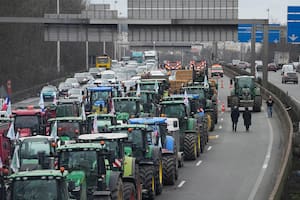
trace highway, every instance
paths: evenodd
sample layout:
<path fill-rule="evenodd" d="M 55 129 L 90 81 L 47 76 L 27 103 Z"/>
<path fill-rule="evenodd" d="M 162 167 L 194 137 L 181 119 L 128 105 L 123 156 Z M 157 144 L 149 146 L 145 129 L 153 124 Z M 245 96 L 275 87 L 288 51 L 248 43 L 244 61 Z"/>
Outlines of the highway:
<path fill-rule="evenodd" d="M 227 200 L 239 200 L 243 199 L 254 200 L 266 200 L 272 189 L 278 171 L 282 148 L 281 137 L 281 126 L 276 114 L 271 118 L 266 118 L 266 105 L 263 104 L 262 112 L 258 113 L 252 113 L 252 125 L 250 128 L 250 132 L 246 132 L 243 123 L 242 115 L 239 120 L 237 133 L 231 131 L 230 109 L 226 107 L 225 112 L 221 112 L 221 104 L 227 105 L 227 97 L 230 93 L 229 82 L 229 78 L 223 77 L 223 83 L 224 87 L 221 89 L 221 78 L 219 81 L 219 121 L 214 131 L 210 133 L 210 140 L 204 153 L 195 161 L 186 161 L 184 167 L 179 170 L 179 178 L 174 186 L 164 186 L 163 194 L 155 198 L 159 200 L 171 199 L 206 200 L 214 200 L 218 199 Z M 39 98 L 27 99 L 15 105 L 19 106 L 33 104 L 37 105 Z M 277 74 L 280 75 L 280 71 L 271 75 L 271 79 L 277 80 Z M 286 87 L 293 87 L 289 85 L 283 85 Z"/>
<path fill-rule="evenodd" d="M 298 102 L 300 105 L 300 84 L 295 84 L 291 83 L 283 84 L 281 82 L 281 70 L 276 71 L 278 72 L 268 72 L 268 81 L 272 83 L 278 87 L 283 91 L 284 91 L 290 95 L 290 96 L 294 98 L 294 100 Z M 298 75 L 299 77 L 299 72 Z"/>
<path fill-rule="evenodd" d="M 224 200 L 237 200 L 246 199 L 251 200 L 255 199 L 260 200 L 266 200 L 271 190 L 277 174 L 281 151 L 281 126 L 276 114 L 270 119 L 266 117 L 266 107 L 264 106 L 261 113 L 252 113 L 253 122 L 250 132 L 246 132 L 243 123 L 242 117 L 240 116 L 237 133 L 232 132 L 231 127 L 230 112 L 227 107 L 225 112 L 219 114 L 219 121 L 215 131 L 209 133 L 211 139 L 206 147 L 206 151 L 198 160 L 191 162 L 185 162 L 185 166 L 179 170 L 179 178 L 175 186 L 171 186 L 165 187 L 161 196 L 157 197 L 158 200 L 168 199 L 211 200 L 221 199 Z M 224 88 L 219 88 L 220 111 L 222 103 L 226 104 L 227 95 L 229 94 L 229 78 L 224 78 Z"/>

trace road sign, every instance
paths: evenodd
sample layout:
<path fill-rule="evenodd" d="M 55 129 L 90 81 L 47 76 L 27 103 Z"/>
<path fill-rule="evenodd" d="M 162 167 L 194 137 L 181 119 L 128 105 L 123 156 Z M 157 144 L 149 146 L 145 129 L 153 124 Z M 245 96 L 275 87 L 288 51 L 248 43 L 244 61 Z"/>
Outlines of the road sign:
<path fill-rule="evenodd" d="M 251 40 L 251 36 L 252 30 L 251 32 L 252 26 L 252 24 L 240 24 L 242 25 L 238 25 L 238 41 L 241 42 L 250 42 Z M 278 27 L 278 30 L 269 30 L 269 43 L 278 43 L 280 40 L 280 32 L 279 28 L 280 24 L 271 24 L 268 26 L 273 27 Z M 263 42 L 263 28 L 261 25 L 257 25 L 256 32 L 256 42 L 261 43 Z"/>
<path fill-rule="evenodd" d="M 287 25 L 287 41 L 290 43 L 300 43 L 300 6 L 288 6 L 287 19 L 288 20 Z"/>

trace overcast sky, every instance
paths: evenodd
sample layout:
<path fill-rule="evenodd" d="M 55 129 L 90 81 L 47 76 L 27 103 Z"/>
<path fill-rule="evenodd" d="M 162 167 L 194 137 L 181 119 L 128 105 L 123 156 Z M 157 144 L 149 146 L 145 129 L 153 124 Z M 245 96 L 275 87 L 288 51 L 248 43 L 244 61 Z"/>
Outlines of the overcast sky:
<path fill-rule="evenodd" d="M 286 24 L 287 12 L 287 6 L 300 6 L 300 0 L 239 0 L 239 18 L 256 19 L 263 18 L 267 18 L 268 14 L 267 9 L 269 9 L 269 13 L 270 17 L 269 18 L 271 23 L 282 23 Z"/>

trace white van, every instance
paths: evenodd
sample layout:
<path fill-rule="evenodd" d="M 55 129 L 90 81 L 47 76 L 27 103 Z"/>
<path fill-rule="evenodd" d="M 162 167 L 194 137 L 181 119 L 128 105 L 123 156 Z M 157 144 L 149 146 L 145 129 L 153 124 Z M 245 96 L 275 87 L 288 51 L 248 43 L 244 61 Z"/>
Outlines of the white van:
<path fill-rule="evenodd" d="M 282 75 L 287 72 L 293 72 L 294 70 L 294 68 L 293 64 L 286 64 L 282 66 L 282 68 L 281 75 Z"/>

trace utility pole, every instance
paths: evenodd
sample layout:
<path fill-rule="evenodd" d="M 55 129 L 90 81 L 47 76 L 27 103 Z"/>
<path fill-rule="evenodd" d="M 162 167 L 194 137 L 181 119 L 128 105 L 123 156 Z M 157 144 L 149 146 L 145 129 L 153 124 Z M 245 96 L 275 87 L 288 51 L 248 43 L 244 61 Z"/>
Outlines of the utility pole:
<path fill-rule="evenodd" d="M 263 58 L 264 58 L 263 61 L 263 78 L 262 83 L 265 88 L 267 87 L 268 79 L 268 73 L 267 69 L 268 63 L 268 56 L 269 40 L 269 34 L 268 36 L 269 30 L 269 25 L 268 23 L 270 22 L 265 23 L 267 24 L 263 24 L 263 31 L 264 35 L 263 42 L 263 53 L 264 51 Z"/>
<path fill-rule="evenodd" d="M 256 25 L 254 24 L 252 25 L 251 40 L 251 75 L 255 75 L 255 66 L 256 54 L 256 50 L 255 52 L 256 48 Z"/>
<path fill-rule="evenodd" d="M 59 74 L 61 70 L 60 67 L 60 42 L 59 37 L 58 35 L 57 46 L 57 71 Z M 57 0 L 57 14 L 59 18 L 60 12 L 60 0 Z"/>

